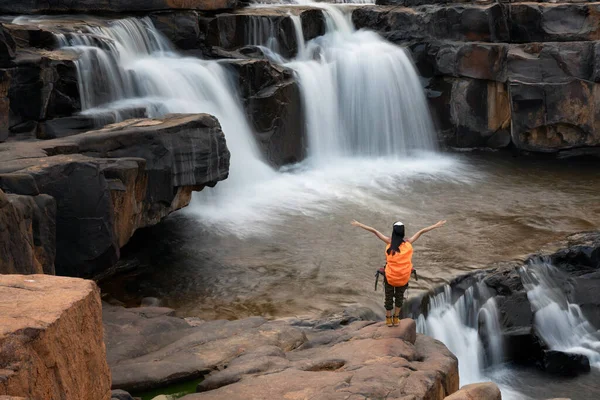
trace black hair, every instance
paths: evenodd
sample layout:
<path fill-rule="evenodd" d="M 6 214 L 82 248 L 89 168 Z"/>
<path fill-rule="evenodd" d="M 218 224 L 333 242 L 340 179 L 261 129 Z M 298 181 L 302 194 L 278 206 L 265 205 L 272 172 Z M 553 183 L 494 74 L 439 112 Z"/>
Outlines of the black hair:
<path fill-rule="evenodd" d="M 387 255 L 393 255 L 397 252 L 400 253 L 400 245 L 405 241 L 404 236 L 405 238 L 405 229 L 404 225 L 395 225 L 393 226 L 393 230 L 391 238 L 391 242 L 390 246 L 387 250 Z"/>

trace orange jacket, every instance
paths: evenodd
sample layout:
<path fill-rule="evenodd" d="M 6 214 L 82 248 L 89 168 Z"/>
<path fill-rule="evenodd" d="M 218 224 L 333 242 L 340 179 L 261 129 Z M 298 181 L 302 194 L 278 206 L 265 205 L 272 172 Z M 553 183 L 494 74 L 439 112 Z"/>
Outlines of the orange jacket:
<path fill-rule="evenodd" d="M 399 251 L 392 255 L 387 253 L 387 249 L 391 246 L 387 244 L 386 251 L 386 263 L 385 274 L 387 282 L 392 286 L 399 287 L 406 285 L 409 281 L 412 270 L 412 262 L 413 248 L 410 242 L 403 242 L 400 246 Z"/>

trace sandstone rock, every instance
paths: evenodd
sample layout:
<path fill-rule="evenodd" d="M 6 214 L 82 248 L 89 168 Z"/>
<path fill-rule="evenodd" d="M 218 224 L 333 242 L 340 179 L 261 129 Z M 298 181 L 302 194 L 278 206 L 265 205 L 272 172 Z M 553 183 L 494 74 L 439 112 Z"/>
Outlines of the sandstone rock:
<path fill-rule="evenodd" d="M 460 390 L 453 394 L 445 398 L 445 400 L 501 400 L 502 398 L 501 393 L 497 385 L 491 382 L 487 382 L 483 383 L 479 383 L 463 386 Z"/>
<path fill-rule="evenodd" d="M 575 376 L 590 371 L 590 365 L 588 357 L 584 355 L 571 353 L 566 353 L 554 350 L 548 350 L 544 352 L 540 367 L 545 371 L 549 373 L 564 376 Z"/>
<path fill-rule="evenodd" d="M 133 0 L 80 0 L 76 2 L 65 0 L 61 0 L 53 2 L 40 2 L 36 0 L 24 0 L 16 2 L 9 0 L 0 0 L 0 13 L 7 14 L 45 14 L 68 13 L 93 13 L 112 12 L 116 13 L 131 12 L 143 12 L 167 10 L 174 10 L 187 9 L 209 11 L 235 8 L 237 4 L 237 0 L 148 0 L 141 3 Z"/>
<path fill-rule="evenodd" d="M 56 204 L 55 199 L 47 195 L 27 196 L 6 194 L 0 189 L 0 255 L 0 274 L 12 274 L 16 273 L 29 274 L 41 273 L 54 274 L 55 242 L 55 224 Z"/>
<path fill-rule="evenodd" d="M 529 84 L 518 82 L 510 83 L 509 88 L 512 113 L 512 140 L 516 147 L 523 150 L 550 152 L 576 147 L 589 146 L 598 146 L 600 142 L 600 131 L 598 123 L 600 119 L 600 90 L 592 82 L 573 80 L 567 83 L 557 84 L 545 84 L 541 83 Z"/>
<path fill-rule="evenodd" d="M 204 114 L 197 115 L 169 116 L 162 120 L 130 120 L 104 129 L 67 138 L 36 142 L 18 142 L 4 144 L 0 156 L 0 184 L 11 181 L 7 177 L 29 175 L 41 193 L 50 194 L 57 202 L 56 233 L 56 273 L 61 274 L 90 277 L 100 273 L 115 263 L 119 256 L 119 248 L 124 245 L 138 228 L 158 223 L 164 216 L 189 204 L 192 190 L 214 185 L 228 175 L 229 154 L 219 125 L 215 118 Z"/>
<path fill-rule="evenodd" d="M 3 383 L 0 387 L 0 395 L 19 396 L 35 399 L 60 399 L 75 398 L 95 400 L 110 400 L 110 376 L 107 364 L 103 336 L 99 290 L 93 282 L 70 278 L 62 278 L 46 275 L 0 275 L 0 379 Z"/>
<path fill-rule="evenodd" d="M 355 322 L 341 329 L 312 332 L 311 336 L 323 336 L 336 338 L 322 345 L 299 349 L 284 354 L 258 355 L 248 354 L 233 360 L 225 370 L 212 373 L 199 387 L 202 393 L 185 396 L 185 400 L 227 398 L 235 399 L 288 398 L 343 399 L 354 394 L 370 398 L 405 398 L 409 397 L 433 399 L 441 399 L 458 389 L 458 375 L 456 359 L 442 344 L 430 338 L 416 334 L 414 320 L 403 320 L 400 328 L 390 328 L 381 323 Z"/>

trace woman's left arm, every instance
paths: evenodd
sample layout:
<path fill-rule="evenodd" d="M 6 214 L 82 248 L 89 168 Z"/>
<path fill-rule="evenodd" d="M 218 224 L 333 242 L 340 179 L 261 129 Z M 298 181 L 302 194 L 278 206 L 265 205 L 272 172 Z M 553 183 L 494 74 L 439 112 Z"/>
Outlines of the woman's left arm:
<path fill-rule="evenodd" d="M 406 241 L 412 244 L 413 243 L 423 234 L 435 229 L 436 229 L 442 226 L 446 223 L 446 220 L 443 220 L 431 226 L 422 229 L 416 233 L 410 238 Z"/>
<path fill-rule="evenodd" d="M 356 226 L 368 231 L 374 234 L 381 240 L 388 244 L 391 242 L 389 237 L 388 237 L 384 235 L 380 232 L 376 230 L 376 229 L 363 224 L 355 220 L 354 220 L 350 223 L 354 226 Z"/>

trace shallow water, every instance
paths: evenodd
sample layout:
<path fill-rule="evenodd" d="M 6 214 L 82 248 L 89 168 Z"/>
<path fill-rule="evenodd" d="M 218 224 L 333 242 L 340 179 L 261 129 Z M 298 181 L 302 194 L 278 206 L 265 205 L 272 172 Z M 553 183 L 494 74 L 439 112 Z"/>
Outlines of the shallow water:
<path fill-rule="evenodd" d="M 419 281 L 412 281 L 409 295 L 447 282 L 453 277 L 496 261 L 509 260 L 532 252 L 571 233 L 599 228 L 600 224 L 600 172 L 593 163 L 511 157 L 508 153 L 459 154 L 424 154 L 402 160 L 371 160 L 347 159 L 316 167 L 306 164 L 260 184 L 237 189 L 227 200 L 206 206 L 206 198 L 196 199 L 191 207 L 166 219 L 162 224 L 139 232 L 124 251 L 120 266 L 137 269 L 116 276 L 102 283 L 102 290 L 133 306 L 144 296 L 157 296 L 183 316 L 233 319 L 258 314 L 270 317 L 313 314 L 354 303 L 360 303 L 382 310 L 382 291 L 373 291 L 374 271 L 384 263 L 383 244 L 372 235 L 349 224 L 353 218 L 387 233 L 395 220 L 406 222 L 408 235 L 441 219 L 448 219 L 447 225 L 422 237 L 415 245 L 414 263 L 419 275 Z"/>

